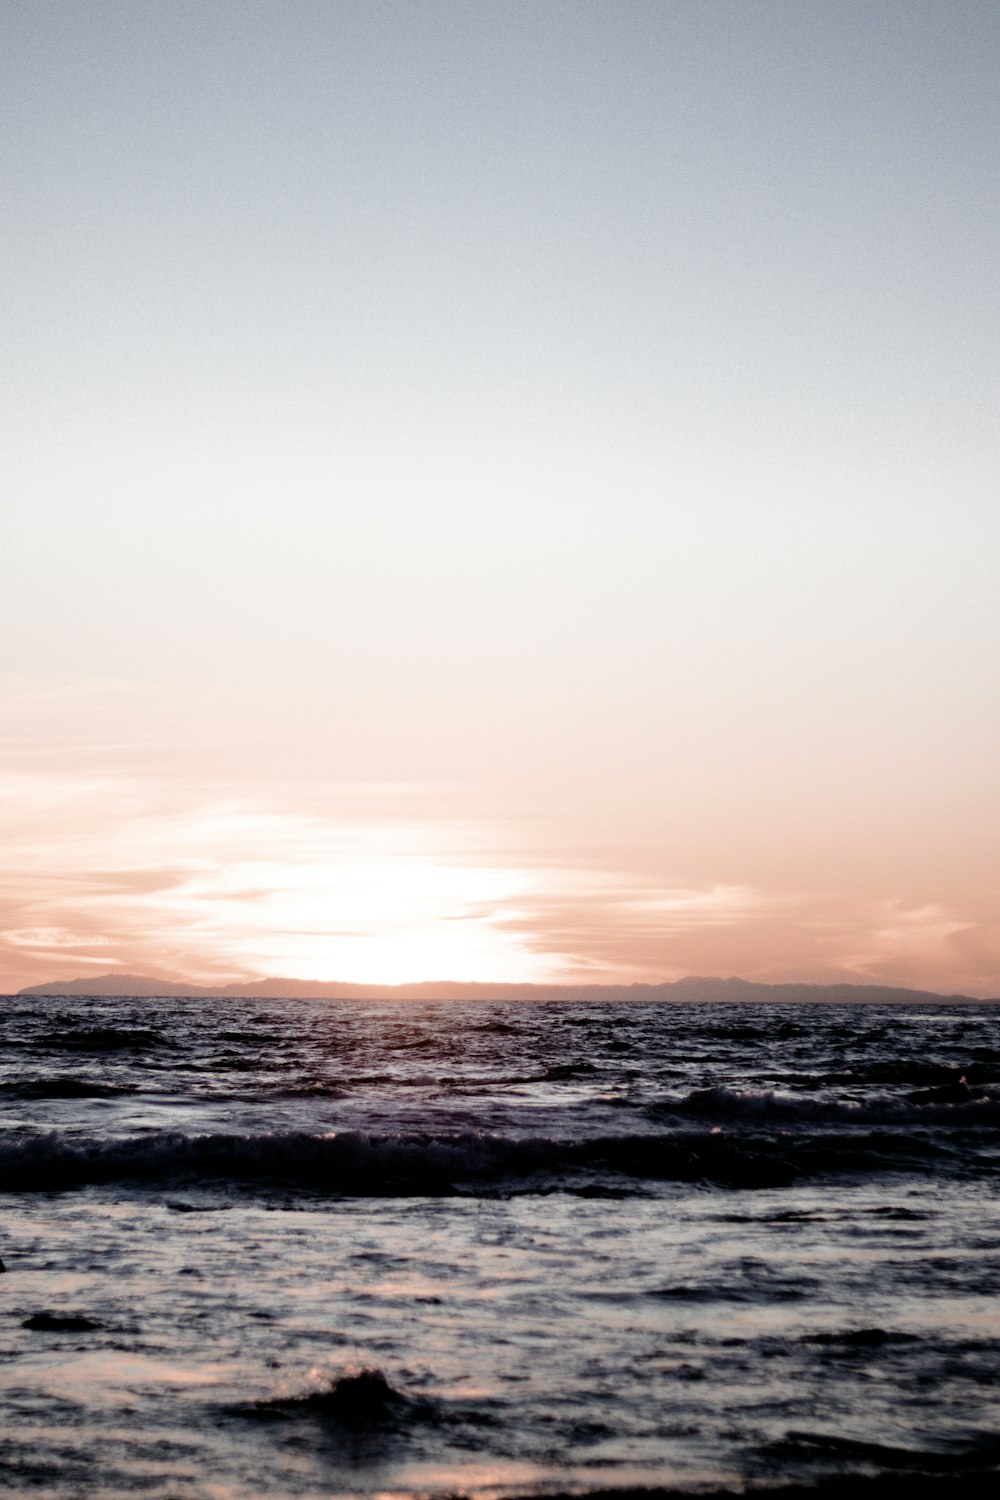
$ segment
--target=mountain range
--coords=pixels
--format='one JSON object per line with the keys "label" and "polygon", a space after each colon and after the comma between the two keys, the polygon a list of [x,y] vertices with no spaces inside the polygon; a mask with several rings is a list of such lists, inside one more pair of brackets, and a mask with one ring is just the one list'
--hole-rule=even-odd
{"label": "mountain range", "polygon": [[691,976],[675,981],[656,983],[573,985],[434,981],[397,985],[364,985],[345,982],[272,978],[214,986],[138,975],[108,974],[34,984],[16,992],[23,996],[33,995],[153,998],[176,996],[209,998],[372,999],[432,1000],[465,999],[492,1000],[583,1000],[693,1002],[880,1003],[987,1003],[968,996],[897,987],[859,984],[761,983],[737,978]]}

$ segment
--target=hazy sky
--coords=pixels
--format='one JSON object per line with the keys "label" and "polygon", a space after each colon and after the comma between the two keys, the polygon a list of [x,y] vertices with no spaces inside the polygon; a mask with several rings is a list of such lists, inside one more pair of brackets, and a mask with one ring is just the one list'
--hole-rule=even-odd
{"label": "hazy sky", "polygon": [[873,980],[1000,995],[1000,550],[997,272],[1000,261],[1000,9],[990,0],[198,0],[1,0],[3,432],[0,987],[117,968],[211,980],[273,974],[332,979],[657,979],[698,972],[769,978]]}

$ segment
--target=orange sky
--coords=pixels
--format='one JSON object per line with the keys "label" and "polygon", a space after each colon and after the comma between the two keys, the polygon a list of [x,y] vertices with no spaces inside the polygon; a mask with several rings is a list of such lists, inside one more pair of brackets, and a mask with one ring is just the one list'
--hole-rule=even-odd
{"label": "orange sky", "polygon": [[[959,867],[945,827],[913,819],[912,793],[903,780],[866,831],[835,796],[809,809],[796,783],[781,800],[774,785],[763,808],[746,808],[723,785],[713,807],[718,768],[710,766],[698,788],[690,770],[682,798],[655,786],[637,763],[635,786],[620,785],[612,819],[587,806],[578,775],[551,784],[548,808],[523,800],[523,816],[513,815],[509,784],[334,782],[315,765],[334,746],[280,749],[264,725],[225,770],[227,714],[203,715],[196,740],[169,741],[163,706],[121,684],[95,683],[86,688],[7,682],[7,704],[21,703],[5,746],[0,789],[7,856],[0,882],[3,973],[6,987],[115,970],[214,983],[265,976],[394,983],[431,978],[585,982],[673,979],[688,973],[736,973],[759,979],[880,982],[994,995],[1000,928],[986,898],[994,848],[957,799],[950,811],[969,820]],[[791,833],[766,828],[780,810]],[[929,877],[952,855],[948,879]]]}
{"label": "orange sky", "polygon": [[72,6],[17,7],[0,58],[15,151],[0,182],[8,258],[0,571],[0,985],[118,970],[191,978],[657,980],[694,972],[755,978],[872,981],[1000,995],[1000,712],[995,297],[998,37],[984,6],[615,5],[244,3],[201,11]]}

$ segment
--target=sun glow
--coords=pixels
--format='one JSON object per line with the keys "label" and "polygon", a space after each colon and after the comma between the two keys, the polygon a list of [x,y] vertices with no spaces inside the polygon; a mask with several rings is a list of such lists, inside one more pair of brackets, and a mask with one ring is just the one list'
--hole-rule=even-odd
{"label": "sun glow", "polygon": [[531,951],[524,939],[508,928],[510,904],[525,887],[520,872],[477,867],[425,856],[386,854],[313,863],[235,862],[186,880],[155,902],[162,913],[184,924],[196,922],[216,961],[303,980],[336,978],[359,983],[398,983],[445,978],[520,981],[553,975],[560,966]]}
{"label": "sun glow", "polygon": [[[539,872],[489,859],[489,830],[391,819],[352,820],[340,811],[305,812],[255,803],[181,797],[171,806],[169,791],[135,781],[12,776],[0,786],[10,834],[11,875],[0,895],[4,918],[0,939],[12,968],[39,964],[45,977],[80,972],[80,965],[183,976],[196,982],[278,977],[386,984],[441,979],[522,982],[558,977],[564,967],[560,956],[543,948],[520,916],[543,882]],[[39,830],[34,808],[40,802],[61,815],[58,845]]]}

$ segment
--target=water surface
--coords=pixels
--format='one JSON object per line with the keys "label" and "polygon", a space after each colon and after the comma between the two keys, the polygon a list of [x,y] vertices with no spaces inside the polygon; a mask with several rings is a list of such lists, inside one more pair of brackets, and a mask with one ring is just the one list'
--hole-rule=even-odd
{"label": "water surface", "polygon": [[[909,1484],[994,1485],[1000,1458],[997,1370],[1000,1269],[1000,1012],[993,1005],[904,1007],[43,999],[7,999],[0,1020],[0,1179],[3,1225],[0,1487],[41,1496],[125,1494],[195,1497],[555,1493],[648,1485],[687,1490],[897,1474]],[[344,1401],[363,1371],[378,1371],[385,1399]]]}

